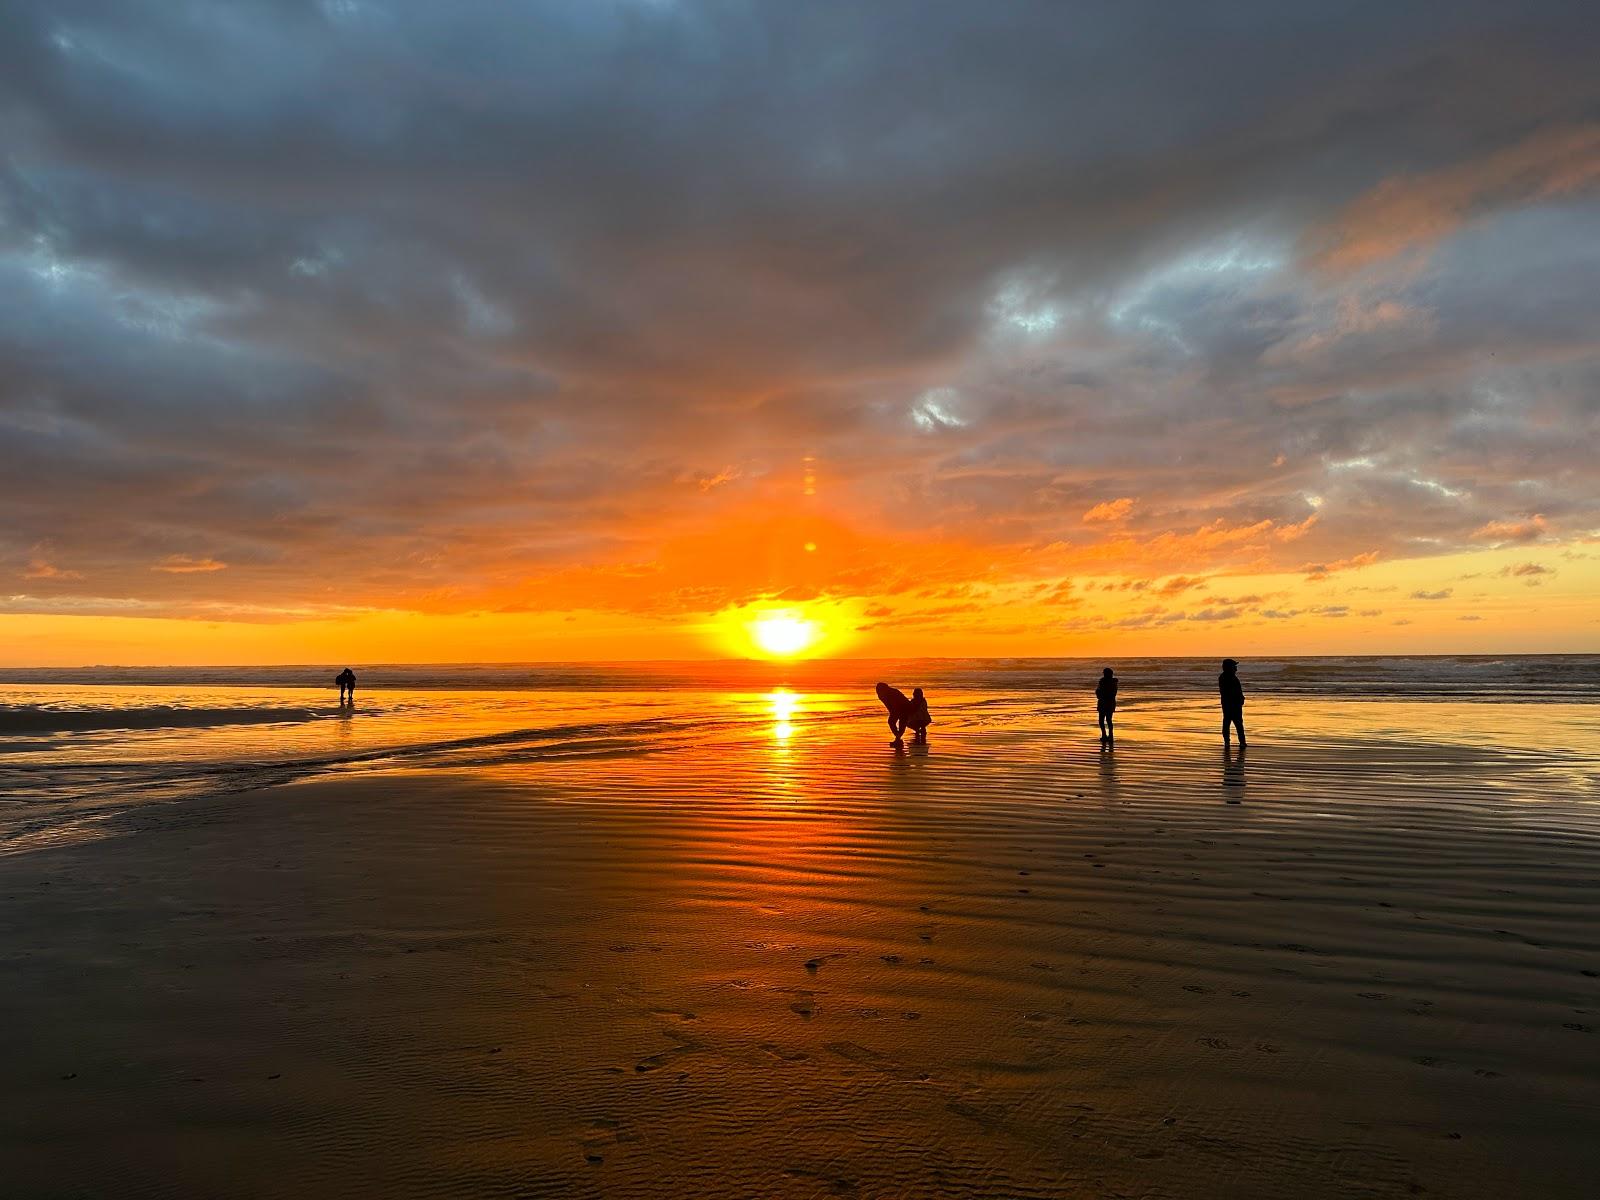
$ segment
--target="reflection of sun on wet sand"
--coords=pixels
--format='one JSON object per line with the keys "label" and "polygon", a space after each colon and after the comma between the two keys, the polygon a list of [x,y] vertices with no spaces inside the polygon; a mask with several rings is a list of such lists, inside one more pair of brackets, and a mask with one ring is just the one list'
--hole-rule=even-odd
{"label": "reflection of sun on wet sand", "polygon": [[[929,747],[883,747],[880,715],[831,721],[837,702],[778,691],[738,701],[748,719],[674,748],[325,780],[151,811],[121,837],[0,859],[1,1023],[10,1030],[0,1135],[10,1194],[465,1194],[725,1196],[1585,1196],[1593,1193],[1592,1121],[1600,1104],[1600,941],[1591,918],[1600,847],[1587,789],[1597,762],[1569,750],[1579,717],[1479,709],[1442,721],[1440,708],[1258,707],[1247,765],[1183,706],[1119,712],[1116,750],[1095,746],[1092,711],[1078,727],[944,706]],[[1478,740],[1480,725],[1515,751]]]}

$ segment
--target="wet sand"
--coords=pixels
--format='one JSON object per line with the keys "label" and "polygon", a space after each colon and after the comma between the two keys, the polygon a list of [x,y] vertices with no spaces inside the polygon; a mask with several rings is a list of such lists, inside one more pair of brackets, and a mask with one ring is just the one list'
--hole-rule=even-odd
{"label": "wet sand", "polygon": [[[1600,864],[1595,762],[1551,736],[1502,751],[1478,737],[1427,737],[1378,715],[1349,738],[1259,733],[1244,759],[1225,759],[1211,734],[1132,715],[1109,755],[1085,732],[964,720],[935,728],[932,746],[893,752],[874,725],[780,721],[760,736],[420,772],[364,772],[140,810],[99,840],[0,857],[0,1153],[7,1196],[331,1196],[1582,1197],[1600,1187],[1600,927],[1594,920]],[[1488,725],[1480,704],[1456,726]]]}

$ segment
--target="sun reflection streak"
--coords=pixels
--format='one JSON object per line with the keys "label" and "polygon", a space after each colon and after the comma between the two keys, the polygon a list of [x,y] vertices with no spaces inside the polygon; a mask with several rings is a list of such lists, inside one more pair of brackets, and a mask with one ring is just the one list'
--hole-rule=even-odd
{"label": "sun reflection streak", "polygon": [[800,707],[801,697],[786,688],[775,689],[768,697],[773,719],[772,736],[778,742],[787,742],[794,733],[792,718]]}

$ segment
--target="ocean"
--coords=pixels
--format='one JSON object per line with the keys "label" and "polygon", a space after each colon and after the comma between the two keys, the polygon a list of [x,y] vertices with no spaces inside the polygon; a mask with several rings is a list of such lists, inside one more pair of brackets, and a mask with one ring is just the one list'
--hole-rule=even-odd
{"label": "ocean", "polygon": [[[356,703],[341,709],[332,683],[339,666],[117,667],[0,670],[0,853],[102,832],[152,804],[212,793],[236,793],[316,775],[378,770],[527,766],[558,759],[661,753],[715,742],[790,741],[828,727],[830,738],[858,726],[863,747],[881,746],[887,733],[871,687],[877,680],[926,688],[939,732],[1024,729],[1077,742],[1094,730],[1092,688],[1102,666],[1112,665],[1121,680],[1119,721],[1125,739],[1159,728],[1167,737],[1216,737],[1214,658],[1048,659],[1018,658],[875,661],[359,665]],[[1254,736],[1323,736],[1331,732],[1496,744],[1522,729],[1541,744],[1562,739],[1587,752],[1595,748],[1600,655],[1310,657],[1250,659],[1241,666]]]}

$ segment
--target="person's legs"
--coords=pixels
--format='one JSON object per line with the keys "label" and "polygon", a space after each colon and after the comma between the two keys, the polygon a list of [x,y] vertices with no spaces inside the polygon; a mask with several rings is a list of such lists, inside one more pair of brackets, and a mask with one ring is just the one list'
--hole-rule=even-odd
{"label": "person's legs", "polygon": [[1097,711],[1097,722],[1101,739],[1104,740],[1108,735],[1108,715],[1103,711]]}
{"label": "person's legs", "polygon": [[1245,734],[1242,719],[1242,711],[1225,711],[1223,719],[1223,739],[1226,745],[1230,739],[1230,725],[1237,729],[1241,746],[1246,744]]}
{"label": "person's legs", "polygon": [[1104,722],[1106,737],[1108,741],[1114,740],[1114,712],[1108,711],[1105,715]]}
{"label": "person's legs", "polygon": [[903,728],[897,720],[895,716],[891,714],[887,719],[888,727],[890,728],[894,741],[899,742],[902,738],[903,732]]}

